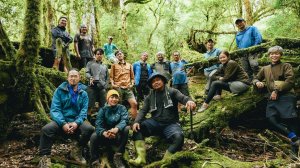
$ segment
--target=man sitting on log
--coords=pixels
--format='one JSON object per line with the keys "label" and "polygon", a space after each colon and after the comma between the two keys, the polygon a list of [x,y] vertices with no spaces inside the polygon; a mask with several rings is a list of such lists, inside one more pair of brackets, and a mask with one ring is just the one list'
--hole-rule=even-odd
{"label": "man sitting on log", "polygon": [[[153,89],[144,101],[144,105],[138,114],[135,120],[132,128],[134,132],[133,134],[133,138],[136,150],[137,156],[136,160],[129,160],[129,163],[137,166],[141,166],[146,164],[146,150],[145,146],[144,137],[153,136],[159,136],[165,139],[171,143],[166,152],[163,159],[168,158],[168,157],[181,149],[183,145],[184,139],[183,131],[179,123],[179,116],[177,107],[178,103],[185,104],[187,108],[192,110],[195,109],[196,105],[188,96],[186,96],[176,89],[167,87],[166,85],[167,81],[166,77],[159,73],[153,73],[148,80],[149,87]],[[151,114],[151,118],[145,119],[146,114],[150,112]]]}
{"label": "man sitting on log", "polygon": [[[259,89],[266,87],[268,91],[268,101],[266,109],[266,116],[269,121],[274,128],[284,135],[285,135],[291,140],[292,150],[297,155],[300,142],[299,137],[295,134],[299,132],[299,127],[298,125],[299,121],[297,117],[296,104],[296,98],[294,90],[294,74],[292,66],[288,63],[284,63],[279,60],[283,54],[283,48],[279,46],[275,46],[268,49],[268,53],[271,63],[270,65],[265,66],[261,69],[257,75],[256,79],[253,80],[253,84]],[[265,80],[265,82],[261,81]]]}
{"label": "man sitting on log", "polygon": [[88,104],[88,96],[85,90],[86,86],[80,83],[80,75],[78,69],[71,69],[68,73],[67,82],[63,82],[55,91],[53,96],[52,101],[50,112],[51,117],[52,121],[43,127],[41,131],[39,150],[39,153],[42,157],[39,163],[39,167],[44,168],[51,168],[51,161],[50,157],[51,153],[51,149],[53,144],[53,139],[58,135],[62,135],[70,137],[73,137],[77,139],[80,150],[71,151],[71,157],[82,164],[86,164],[86,161],[82,155],[84,146],[86,148],[91,135],[94,131],[94,127],[89,124],[86,120],[87,116]]}

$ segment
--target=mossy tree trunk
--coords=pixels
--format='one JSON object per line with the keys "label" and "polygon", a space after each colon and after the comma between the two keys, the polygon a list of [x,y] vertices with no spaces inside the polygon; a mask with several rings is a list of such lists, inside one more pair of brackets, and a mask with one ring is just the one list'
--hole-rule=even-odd
{"label": "mossy tree trunk", "polygon": [[66,77],[59,72],[55,72],[46,68],[41,67],[39,64],[39,56],[41,40],[39,30],[41,27],[41,19],[42,5],[43,1],[37,0],[28,0],[26,3],[26,12],[22,38],[18,51],[16,52],[2,27],[0,23],[0,43],[4,52],[2,54],[5,56],[0,57],[0,73],[1,79],[0,86],[0,130],[1,134],[0,139],[4,138],[10,121],[15,114],[31,111],[35,111],[42,121],[49,122],[49,118],[46,112],[49,112],[49,104],[52,97],[55,87],[51,79],[59,80],[62,81],[61,77],[57,78],[54,76],[59,76]]}

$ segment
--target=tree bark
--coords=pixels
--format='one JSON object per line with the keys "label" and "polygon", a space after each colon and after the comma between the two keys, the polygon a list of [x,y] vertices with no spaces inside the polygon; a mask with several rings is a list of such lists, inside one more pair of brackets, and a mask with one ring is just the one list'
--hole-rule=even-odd
{"label": "tree bark", "polygon": [[246,13],[246,20],[248,25],[253,25],[253,14],[252,14],[253,12],[250,0],[244,0],[244,5]]}
{"label": "tree bark", "polygon": [[121,16],[121,32],[126,51],[128,51],[129,47],[128,41],[127,28],[127,21],[126,23],[127,17],[127,13],[128,15],[125,4],[126,1],[124,0],[120,0]]}
{"label": "tree bark", "polygon": [[101,20],[99,6],[100,8],[100,3],[99,5],[98,0],[93,0],[94,11],[95,27],[95,33],[94,35],[95,39],[94,37],[95,46],[100,46],[101,44],[101,35],[100,31],[101,33],[100,20]]}
{"label": "tree bark", "polygon": [[3,28],[3,26],[1,20],[0,21],[0,47],[1,47],[3,51],[3,56],[1,53],[0,55],[0,59],[4,59],[5,60],[9,59],[13,59],[15,55],[16,51],[14,48],[14,47],[10,41],[9,38]]}

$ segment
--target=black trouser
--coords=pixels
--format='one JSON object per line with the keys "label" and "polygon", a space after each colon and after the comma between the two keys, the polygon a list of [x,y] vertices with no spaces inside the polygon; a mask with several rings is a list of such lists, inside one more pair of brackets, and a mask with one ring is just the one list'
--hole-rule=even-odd
{"label": "black trouser", "polygon": [[189,96],[189,93],[188,84],[186,83],[182,84],[173,84],[172,87],[180,91],[180,92],[186,96]]}
{"label": "black trouser", "polygon": [[69,136],[74,138],[78,140],[78,143],[80,147],[82,147],[86,146],[90,138],[90,137],[94,130],[94,127],[92,126],[87,122],[86,121],[81,124],[76,130],[74,134],[70,135],[65,134],[62,128],[63,127],[59,127],[56,122],[52,121],[51,122],[44,126],[41,131],[40,142],[39,151],[40,155],[51,155],[51,149],[53,144],[53,140],[57,134],[58,135]]}
{"label": "black trouser", "polygon": [[282,134],[286,136],[289,136],[287,135],[291,132],[297,133],[295,134],[299,136],[299,122],[298,118],[294,118],[280,119],[275,115],[268,117],[268,121],[271,123],[274,128]]}
{"label": "black trouser", "polygon": [[178,123],[166,124],[161,123],[154,120],[150,118],[151,119],[147,119],[140,124],[140,129],[138,132],[134,132],[133,135],[133,140],[135,141],[140,140],[144,140],[144,137],[154,136],[158,136],[162,138],[164,138],[170,143],[171,143],[169,147],[168,146],[168,150],[170,153],[174,153],[181,150],[184,143],[184,137],[182,129]]}
{"label": "black trouser", "polygon": [[81,57],[79,61],[79,70],[86,67],[86,65],[89,61],[93,60],[93,58],[87,57]]}
{"label": "black trouser", "polygon": [[95,106],[95,102],[99,102],[99,107],[103,107],[105,105],[106,101],[106,91],[103,87],[101,88],[97,86],[99,84],[96,82],[94,82],[94,85],[88,87],[86,91],[87,91],[89,98],[89,108],[93,107]]}
{"label": "black trouser", "polygon": [[99,158],[99,147],[103,147],[115,145],[117,147],[116,152],[119,153],[124,153],[125,151],[125,147],[127,143],[128,140],[129,126],[127,126],[121,131],[119,131],[115,139],[109,139],[105,137],[102,135],[98,136],[95,132],[93,133],[90,139],[90,143],[91,159],[91,163]]}
{"label": "black trouser", "polygon": [[222,89],[229,91],[230,91],[229,84],[225,82],[218,80],[217,81],[213,81],[209,90],[207,98],[206,97],[205,103],[207,103],[208,104],[212,99],[215,95],[221,95]]}
{"label": "black trouser", "polygon": [[136,85],[137,97],[137,102],[140,102],[144,100],[145,96],[147,96],[149,94],[150,90],[150,88],[148,86],[147,81],[140,81],[138,85]]}

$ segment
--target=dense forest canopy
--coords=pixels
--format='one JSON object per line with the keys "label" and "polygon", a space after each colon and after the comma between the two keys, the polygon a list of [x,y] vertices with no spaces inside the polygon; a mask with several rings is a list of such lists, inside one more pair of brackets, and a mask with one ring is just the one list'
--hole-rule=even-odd
{"label": "dense forest canopy", "polygon": [[[147,51],[153,56],[157,51],[165,51],[169,56],[172,51],[177,50],[182,51],[189,48],[204,53],[206,48],[202,45],[207,38],[214,38],[217,42],[216,47],[232,50],[236,49],[234,39],[234,35],[237,30],[234,24],[235,19],[242,17],[246,19],[248,24],[257,26],[262,33],[264,39],[271,39],[277,37],[299,37],[300,17],[300,2],[296,0],[230,0],[226,1],[214,0],[114,0],[95,0],[91,1],[85,0],[81,1],[73,0],[43,0],[42,25],[40,32],[42,39],[42,46],[49,47],[51,43],[50,33],[50,29],[56,25],[60,16],[65,15],[69,17],[68,30],[73,37],[79,30],[80,25],[84,23],[88,25],[89,31],[93,36],[96,41],[96,47],[100,47],[107,42],[107,37],[110,35],[114,36],[114,42],[120,48],[126,52],[130,60],[138,60],[140,52]],[[25,5],[23,0],[2,0],[0,3],[0,19],[11,41],[20,41],[24,20]],[[191,52],[186,52],[185,58],[189,60],[196,57],[197,53]],[[154,61],[154,57],[150,57],[150,62]]]}
{"label": "dense forest canopy", "polygon": [[[67,28],[73,38],[78,31],[81,24],[86,24],[95,41],[95,47],[102,47],[108,41],[107,36],[113,36],[115,44],[124,51],[129,62],[137,61],[142,51],[146,51],[150,54],[149,63],[155,62],[155,52],[163,51],[169,59],[173,51],[180,51],[183,58],[191,62],[196,68],[207,66],[217,59],[203,61],[202,55],[206,50],[204,43],[209,38],[215,39],[217,48],[230,50],[231,59],[237,58],[244,53],[255,53],[260,55],[260,65],[265,65],[268,61],[266,52],[271,46],[280,45],[285,49],[283,60],[292,64],[296,73],[296,91],[299,98],[300,73],[299,69],[300,19],[300,0],[294,0],[169,0],[75,0],[21,0],[0,0],[0,137],[0,141],[9,137],[19,131],[16,126],[17,122],[12,122],[20,114],[27,113],[23,117],[31,117],[43,122],[49,121],[50,104],[55,88],[66,79],[66,74],[53,69],[40,66],[40,62],[53,53],[48,49],[51,45],[51,29],[58,24],[58,18],[65,15],[70,19]],[[277,164],[278,160],[274,161],[276,165],[284,165],[291,161],[285,158],[288,154],[287,149],[288,140],[284,137],[269,132],[249,134],[255,135],[255,144],[251,136],[243,142],[231,137],[226,131],[229,122],[238,120],[247,124],[250,114],[255,115],[255,120],[249,122],[254,127],[262,123],[262,128],[267,128],[264,118],[263,99],[262,95],[254,94],[251,90],[240,96],[225,94],[223,101],[214,103],[206,113],[196,113],[188,123],[185,116],[181,116],[186,136],[191,133],[194,126],[195,135],[192,142],[185,143],[187,148],[169,162],[155,162],[148,167],[160,167],[156,165],[172,167],[181,163],[205,166],[208,163],[222,165],[214,160],[222,160],[223,167],[234,167],[231,165],[248,165],[240,167],[257,167],[253,165],[265,165],[268,161],[267,156],[271,150],[271,159],[282,158],[277,154],[285,155],[284,162]],[[255,25],[263,35],[263,44],[245,49],[236,50],[235,35],[237,31],[234,21],[241,17],[245,19],[248,25]],[[258,156],[252,160],[252,155],[247,157],[244,161],[262,161],[258,163],[237,162],[214,152],[209,148],[202,148],[202,144],[218,147],[228,145],[228,151],[232,153],[232,147],[237,145],[237,151],[245,149]],[[203,100],[204,78],[200,76],[191,76],[189,84],[191,96],[200,104]],[[26,146],[37,146],[41,125],[34,126],[37,131],[32,131],[32,123],[29,123],[29,136],[26,131],[19,138],[26,141]],[[0,147],[0,161],[3,157],[12,145],[3,145],[9,147],[4,150]],[[241,160],[240,153],[234,153],[233,159]],[[37,150],[30,150],[32,159]],[[29,154],[20,154],[24,161]],[[152,158],[150,162],[160,160],[159,158]],[[9,155],[5,159],[12,161]],[[155,156],[160,152],[154,150]],[[73,44],[70,49],[74,53]],[[35,111],[33,115],[27,112]],[[36,122],[30,119],[25,121]],[[84,69],[80,73],[85,74]],[[257,149],[263,149],[260,153]],[[23,136],[29,138],[24,140]]]}

